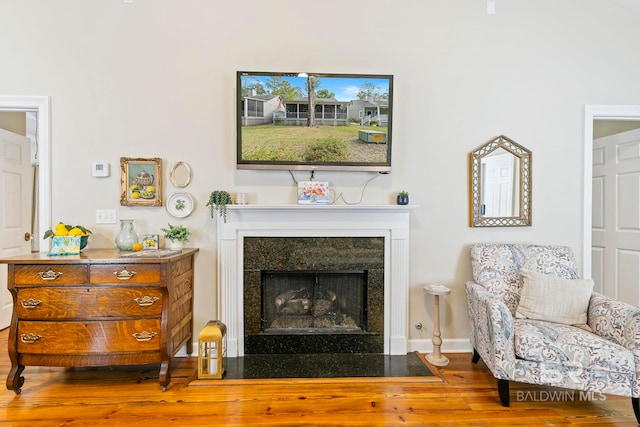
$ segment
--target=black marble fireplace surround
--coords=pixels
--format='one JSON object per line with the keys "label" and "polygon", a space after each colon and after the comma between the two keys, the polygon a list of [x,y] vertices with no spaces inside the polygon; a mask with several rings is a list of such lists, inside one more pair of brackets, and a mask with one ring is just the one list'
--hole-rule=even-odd
{"label": "black marble fireplace surround", "polygon": [[[244,284],[243,288],[244,308],[244,351],[245,355],[258,354],[306,354],[329,353],[384,353],[384,237],[244,237]],[[354,272],[365,280],[363,294],[366,299],[363,303],[365,308],[364,318],[356,328],[347,327],[309,328],[276,329],[265,328],[263,320],[262,296],[264,292],[261,285],[267,272],[288,272],[312,274],[327,272],[330,276],[335,273]]]}

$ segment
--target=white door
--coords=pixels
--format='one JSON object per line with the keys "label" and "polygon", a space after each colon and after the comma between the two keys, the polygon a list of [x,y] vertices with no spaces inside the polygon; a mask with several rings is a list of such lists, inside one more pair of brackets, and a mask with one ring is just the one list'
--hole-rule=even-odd
{"label": "white door", "polygon": [[518,158],[512,154],[503,149],[498,149],[493,153],[481,159],[483,189],[482,200],[482,217],[506,217],[519,216],[518,207],[519,195],[514,193],[518,186],[514,185],[518,168]]}
{"label": "white door", "polygon": [[[31,233],[32,184],[33,180],[30,156],[30,142],[28,138],[0,129],[0,257],[7,257],[20,255],[31,252],[31,242],[25,238],[25,233]],[[9,325],[12,313],[12,298],[7,288],[7,265],[3,263],[0,267],[0,329],[5,328]]]}
{"label": "white door", "polygon": [[595,290],[604,294],[640,307],[640,130],[633,130],[593,140],[592,209],[592,277],[595,282]]}

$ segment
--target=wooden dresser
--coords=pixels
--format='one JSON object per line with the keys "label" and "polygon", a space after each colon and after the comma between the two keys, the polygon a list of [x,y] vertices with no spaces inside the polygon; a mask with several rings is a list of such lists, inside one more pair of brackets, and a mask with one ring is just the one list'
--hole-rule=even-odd
{"label": "wooden dresser", "polygon": [[171,379],[171,359],[185,343],[187,354],[191,354],[193,334],[193,305],[194,259],[197,249],[183,249],[181,253],[165,257],[123,258],[116,249],[88,249],[76,256],[48,256],[46,252],[4,259],[0,262],[8,265],[8,288],[13,297],[13,314],[9,333],[8,350],[12,366],[5,385],[19,394],[25,378],[20,375],[27,365],[68,367],[152,364],[160,363],[159,382],[165,391]]}

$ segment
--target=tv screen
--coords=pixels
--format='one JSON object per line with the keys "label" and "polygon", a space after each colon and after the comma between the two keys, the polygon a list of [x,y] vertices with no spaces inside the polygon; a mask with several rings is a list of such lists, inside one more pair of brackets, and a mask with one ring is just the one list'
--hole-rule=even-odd
{"label": "tv screen", "polygon": [[393,75],[262,72],[237,71],[237,169],[313,170],[390,171],[391,166]]}

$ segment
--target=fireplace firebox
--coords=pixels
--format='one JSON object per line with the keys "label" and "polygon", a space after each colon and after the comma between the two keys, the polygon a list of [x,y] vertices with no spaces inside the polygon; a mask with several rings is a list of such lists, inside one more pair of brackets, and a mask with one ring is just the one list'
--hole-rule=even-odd
{"label": "fireplace firebox", "polygon": [[266,270],[262,272],[261,287],[261,332],[275,334],[352,333],[361,333],[367,331],[367,319],[366,294],[367,270],[345,271],[274,271]]}

